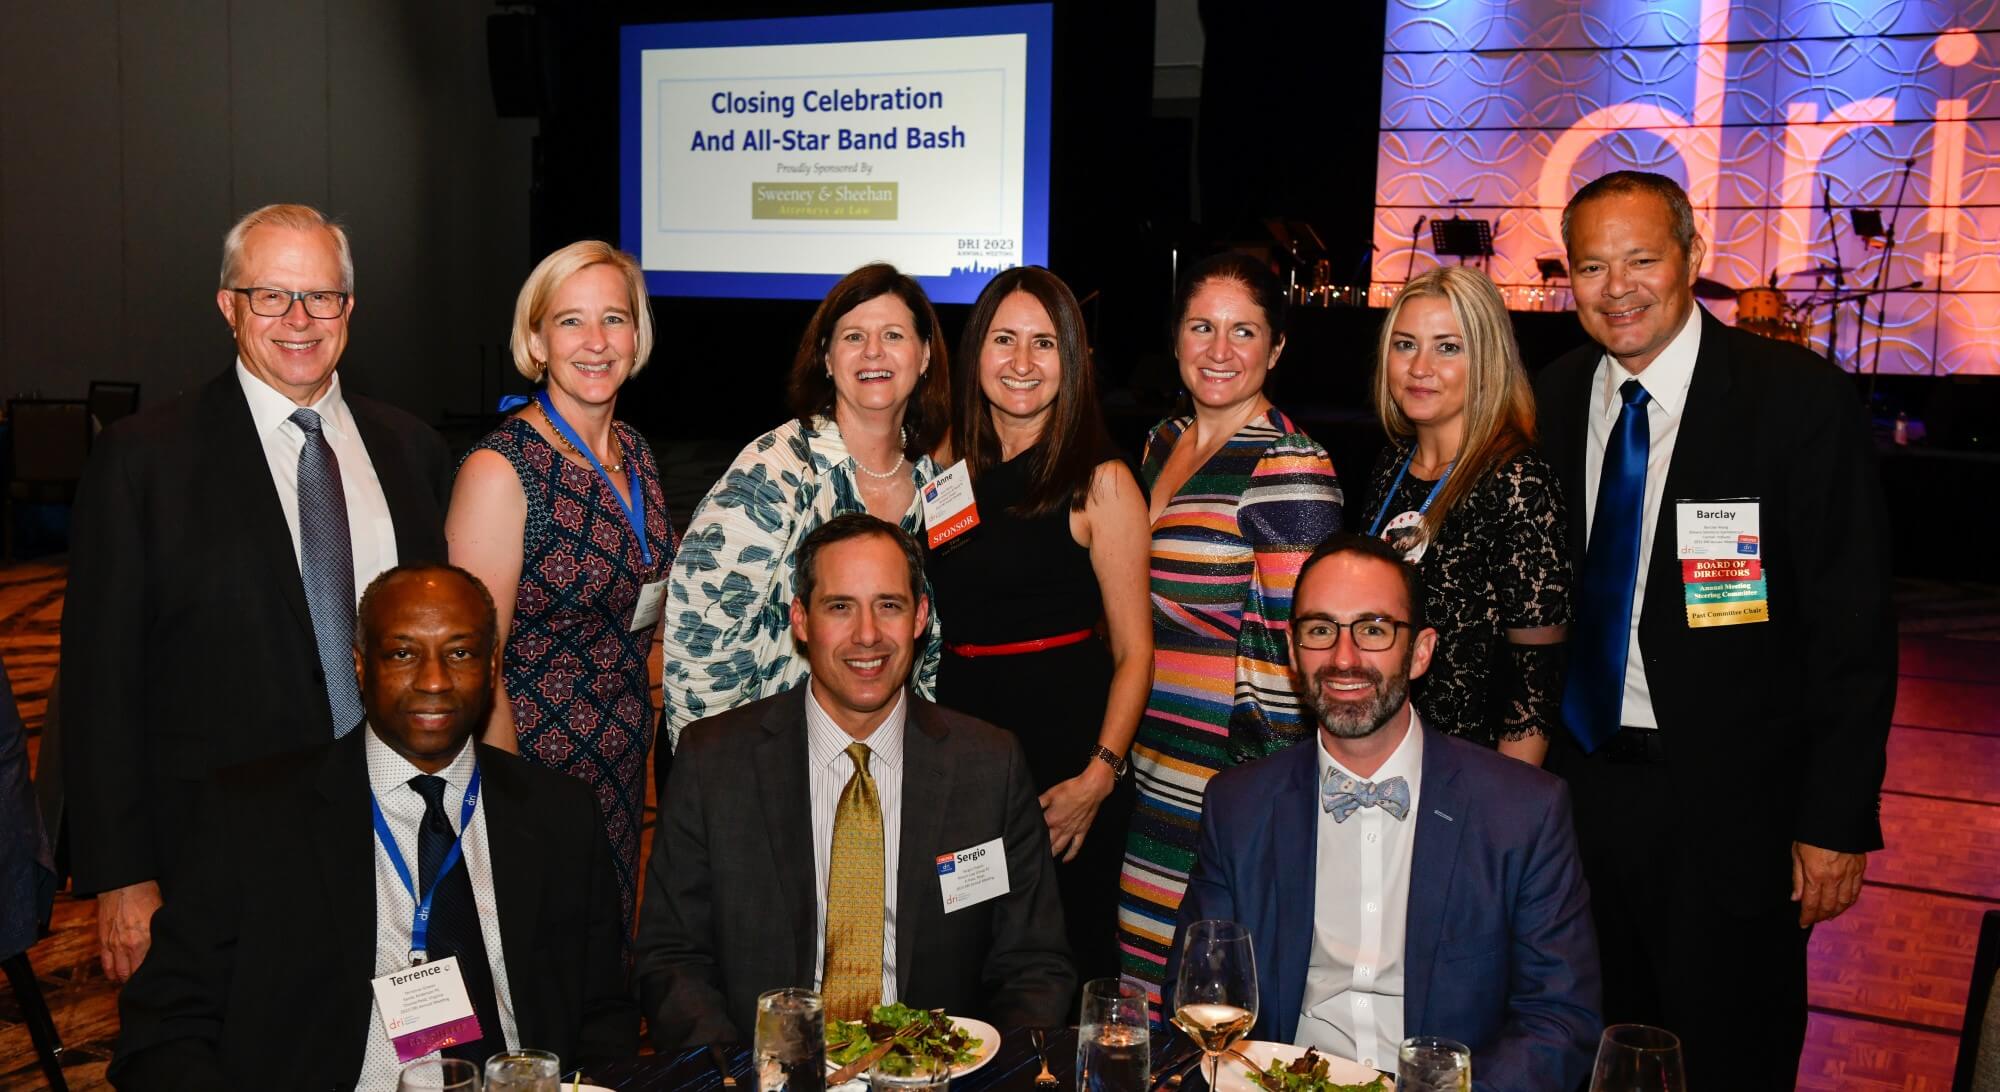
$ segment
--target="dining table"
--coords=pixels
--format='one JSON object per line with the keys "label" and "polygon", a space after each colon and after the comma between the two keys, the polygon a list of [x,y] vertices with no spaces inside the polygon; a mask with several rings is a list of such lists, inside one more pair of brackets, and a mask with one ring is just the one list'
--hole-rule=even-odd
{"label": "dining table", "polygon": [[[584,1081],[622,1092],[698,1092],[725,1089],[723,1068],[741,1092],[757,1092],[749,1048],[731,1045],[713,1052],[707,1047],[695,1047],[592,1067],[584,1074]],[[951,1081],[952,1092],[1040,1092],[1035,1081],[1041,1070],[1032,1029],[1018,1028],[1004,1031],[994,1057],[981,1067]],[[1076,1088],[1077,1027],[1044,1029],[1046,1062],[1059,1090]],[[1184,1039],[1167,1044],[1165,1065],[1155,1049],[1155,1076],[1182,1068],[1193,1051]]]}

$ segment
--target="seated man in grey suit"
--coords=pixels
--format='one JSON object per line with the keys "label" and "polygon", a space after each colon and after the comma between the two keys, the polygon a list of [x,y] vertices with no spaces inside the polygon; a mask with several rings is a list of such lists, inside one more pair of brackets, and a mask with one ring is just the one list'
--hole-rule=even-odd
{"label": "seated man in grey suit", "polygon": [[641,999],[657,1049],[749,1038],[758,994],[787,985],[819,989],[829,1018],[856,1018],[876,1003],[902,1002],[1014,1026],[1065,1024],[1074,983],[1046,830],[1022,750],[1010,734],[914,697],[906,687],[916,644],[929,616],[920,546],[892,524],[858,513],[834,518],[808,535],[799,548],[792,630],[806,646],[812,673],[808,684],[695,723],[682,732],[655,837],[637,939]]}

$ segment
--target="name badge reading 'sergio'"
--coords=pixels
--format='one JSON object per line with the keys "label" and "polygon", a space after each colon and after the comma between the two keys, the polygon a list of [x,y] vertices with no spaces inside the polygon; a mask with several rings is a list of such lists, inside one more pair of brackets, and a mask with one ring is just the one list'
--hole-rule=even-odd
{"label": "name badge reading 'sergio'", "polygon": [[1010,889],[1004,840],[997,838],[956,852],[937,855],[936,862],[945,912],[950,913],[1007,893]]}
{"label": "name badge reading 'sergio'", "polygon": [[1677,554],[1681,564],[1688,626],[1698,628],[1769,621],[1768,591],[1762,567],[1759,502],[1752,497],[1723,500],[1676,502]]}

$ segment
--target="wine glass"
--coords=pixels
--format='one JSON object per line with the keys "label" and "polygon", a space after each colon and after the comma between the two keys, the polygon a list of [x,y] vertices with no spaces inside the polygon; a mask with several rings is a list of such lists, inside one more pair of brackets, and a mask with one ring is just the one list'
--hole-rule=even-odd
{"label": "wine glass", "polygon": [[1463,1043],[1434,1036],[1418,1036],[1403,1040],[1398,1050],[1398,1073],[1395,1087],[1400,1092],[1471,1092],[1471,1052]]}
{"label": "wine glass", "polygon": [[785,1089],[794,1092],[819,1092],[824,1089],[826,1073],[823,1001],[817,993],[806,988],[792,987],[767,991],[758,997],[752,1054],[761,1091],[770,1092]]}
{"label": "wine glass", "polygon": [[486,1060],[484,1070],[486,1092],[559,1092],[560,1063],[557,1055],[547,1051],[523,1049],[496,1053]]}
{"label": "wine glass", "polygon": [[431,1057],[411,1061],[401,1069],[398,1079],[398,1092],[479,1092],[480,1070],[472,1062],[457,1058]]}
{"label": "wine glass", "polygon": [[1174,1023],[1203,1049],[1209,1067],[1208,1086],[1215,1088],[1221,1057],[1255,1025],[1259,998],[1256,966],[1250,931],[1234,921],[1207,919],[1192,923],[1186,931],[1176,986]]}
{"label": "wine glass", "polygon": [[1638,1024],[1618,1024],[1607,1027],[1602,1034],[1590,1085],[1590,1092],[1686,1092],[1683,1057],[1678,1037],[1664,1029]]}
{"label": "wine glass", "polygon": [[1133,982],[1117,978],[1102,978],[1085,983],[1082,993],[1078,1039],[1077,1084],[1078,1092],[1145,1092],[1149,1087],[1149,1019],[1146,989]]}

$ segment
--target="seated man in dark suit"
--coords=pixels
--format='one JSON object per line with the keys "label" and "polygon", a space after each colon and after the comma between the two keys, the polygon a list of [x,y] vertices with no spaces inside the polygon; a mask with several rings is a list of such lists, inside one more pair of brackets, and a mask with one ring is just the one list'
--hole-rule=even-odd
{"label": "seated man in dark suit", "polygon": [[[1392,1072],[1402,1038],[1433,1034],[1465,1043],[1474,1054],[1474,1087],[1486,1092],[1573,1088],[1589,1070],[1600,1028],[1598,958],[1565,787],[1558,778],[1474,744],[1425,729],[1408,698],[1408,683],[1428,668],[1437,634],[1423,624],[1418,574],[1397,553],[1375,538],[1349,534],[1331,537],[1307,560],[1295,589],[1292,617],[1295,683],[1320,720],[1318,738],[1217,775],[1207,788],[1196,860],[1180,912],[1180,931],[1198,919],[1240,921],[1253,935],[1261,996],[1252,1038],[1298,1043]],[[1181,946],[1177,937],[1166,983],[1174,984]]]}
{"label": "seated man in dark suit", "polygon": [[916,698],[907,687],[916,641],[928,620],[921,548],[896,526],[860,513],[830,519],[799,546],[792,629],[806,645],[812,673],[807,684],[690,725],[680,738],[649,865],[637,942],[641,997],[657,1049],[750,1038],[758,994],[782,986],[809,986],[821,991],[828,1018],[856,1018],[872,1005],[897,1001],[1015,1026],[1065,1024],[1074,983],[1046,831],[1023,753],[1011,734]]}
{"label": "seated man in dark suit", "polygon": [[[637,1014],[627,994],[610,851],[588,787],[470,739],[485,722],[500,664],[493,602],[475,578],[454,566],[419,564],[394,567],[371,583],[359,607],[354,656],[366,728],[327,745],[223,771],[205,794],[192,882],[158,914],[151,953],[121,997],[122,1034],[109,1077],[119,1089],[346,1088],[394,1091],[401,1062],[434,1051],[481,1062],[491,1053],[524,1046],[554,1051],[568,1067],[637,1053]],[[467,1004],[402,1020],[392,1041],[378,999],[390,983],[408,985],[415,970],[426,982],[462,982]]]}

